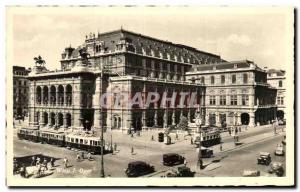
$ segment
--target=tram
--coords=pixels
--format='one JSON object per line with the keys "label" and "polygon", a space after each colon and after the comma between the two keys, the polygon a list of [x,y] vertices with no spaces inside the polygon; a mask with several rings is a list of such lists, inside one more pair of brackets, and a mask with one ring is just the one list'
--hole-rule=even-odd
{"label": "tram", "polygon": [[[101,154],[101,142],[100,138],[91,136],[86,137],[84,136],[72,134],[68,134],[65,138],[66,147],[71,148],[76,148],[81,149],[85,151],[91,152],[95,154]],[[107,152],[107,151],[104,144],[104,153]]]}
{"label": "tram", "polygon": [[60,147],[64,147],[65,145],[65,134],[63,132],[57,133],[50,132],[46,131],[41,131],[40,134],[40,138],[39,138],[42,143],[50,144],[52,145],[56,145]]}
{"label": "tram", "polygon": [[18,130],[17,135],[19,139],[29,140],[35,142],[39,142],[39,137],[40,133],[39,130],[30,129],[22,128]]}
{"label": "tram", "polygon": [[[209,147],[215,145],[220,144],[221,140],[221,137],[219,128],[215,127],[209,127],[205,126],[207,127],[203,127],[201,132],[201,145],[205,147]],[[200,135],[196,135],[194,138],[194,144],[199,147]]]}
{"label": "tram", "polygon": [[[88,134],[82,135],[72,133],[58,132],[54,132],[42,130],[36,130],[24,128],[20,128],[17,133],[18,138],[20,139],[29,140],[35,142],[39,142],[44,144],[48,144],[55,145],[61,147],[74,148],[90,152],[93,154],[101,154],[101,141],[99,137],[96,137]],[[108,147],[104,145],[104,154],[107,153],[111,152]]]}

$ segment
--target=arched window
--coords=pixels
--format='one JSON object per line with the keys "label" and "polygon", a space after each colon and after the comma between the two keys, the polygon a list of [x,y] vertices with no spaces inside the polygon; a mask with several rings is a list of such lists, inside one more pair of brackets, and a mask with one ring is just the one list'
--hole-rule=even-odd
{"label": "arched window", "polygon": [[236,83],[236,75],[232,75],[232,83]]}
{"label": "arched window", "polygon": [[248,83],[248,75],[247,74],[243,74],[243,81],[244,83]]}
{"label": "arched window", "polygon": [[280,79],[279,83],[279,87],[282,87],[283,85],[282,81]]}
{"label": "arched window", "polygon": [[210,80],[211,78],[211,84],[214,84],[215,81],[214,76],[211,76]]}
{"label": "arched window", "polygon": [[201,80],[201,84],[205,84],[205,79],[202,75]]}
{"label": "arched window", "polygon": [[225,76],[223,74],[221,77],[221,84],[225,84]]}

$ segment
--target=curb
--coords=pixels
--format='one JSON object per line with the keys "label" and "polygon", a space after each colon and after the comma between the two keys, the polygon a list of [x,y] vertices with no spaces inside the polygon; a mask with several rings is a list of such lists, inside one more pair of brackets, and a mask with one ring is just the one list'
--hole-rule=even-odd
{"label": "curb", "polygon": [[222,152],[218,152],[220,153],[234,151],[234,150],[242,148],[257,142],[260,142],[271,138],[276,137],[282,136],[281,132],[280,134],[275,135],[266,137],[258,140],[243,144],[239,146],[232,148],[233,149],[223,150]]}

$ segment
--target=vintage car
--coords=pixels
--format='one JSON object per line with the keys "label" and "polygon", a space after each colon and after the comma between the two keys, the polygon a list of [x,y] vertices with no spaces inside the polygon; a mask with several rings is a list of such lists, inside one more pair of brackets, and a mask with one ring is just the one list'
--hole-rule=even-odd
{"label": "vintage car", "polygon": [[271,158],[270,153],[266,152],[260,152],[260,154],[258,158],[257,159],[257,164],[268,165],[271,163]]}
{"label": "vintage car", "polygon": [[165,173],[165,177],[194,177],[195,173],[196,172],[192,172],[189,167],[183,166],[179,167],[178,166],[177,170],[171,169],[173,170],[169,170]]}
{"label": "vintage car", "polygon": [[163,164],[169,166],[177,165],[179,164],[183,164],[185,159],[184,157],[178,154],[174,153],[166,153],[168,154],[163,154]]}
{"label": "vintage car", "polygon": [[284,149],[284,148],[282,144],[278,144],[276,147],[274,154],[278,156],[284,156],[284,152],[285,154]]}
{"label": "vintage car", "polygon": [[[205,147],[201,147],[201,154],[202,158],[209,158],[213,156],[213,150]],[[198,147],[197,152],[199,152],[199,148]]]}
{"label": "vintage car", "polygon": [[278,125],[286,125],[286,120],[284,118],[283,120],[280,120],[278,121]]}
{"label": "vintage car", "polygon": [[283,141],[282,139],[282,144],[285,145],[286,145],[286,137],[285,135]]}
{"label": "vintage car", "polygon": [[148,174],[154,172],[155,170],[154,166],[152,166],[146,163],[147,162],[139,161],[129,162],[127,169],[126,168],[125,172],[128,177],[136,177]]}
{"label": "vintage car", "polygon": [[241,176],[246,177],[255,177],[260,176],[260,171],[256,170],[244,170],[243,173],[243,175]]}
{"label": "vintage car", "polygon": [[284,172],[283,164],[279,162],[272,162],[270,166],[269,173],[273,174],[274,173],[279,177],[283,176]]}

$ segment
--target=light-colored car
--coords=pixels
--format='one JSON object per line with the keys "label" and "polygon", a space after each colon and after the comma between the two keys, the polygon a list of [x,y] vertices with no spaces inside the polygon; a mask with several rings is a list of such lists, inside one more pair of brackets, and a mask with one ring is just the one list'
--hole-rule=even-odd
{"label": "light-colored car", "polygon": [[260,171],[256,170],[244,170],[242,176],[245,177],[255,177],[260,176]]}
{"label": "light-colored car", "polygon": [[276,146],[275,153],[274,151],[275,155],[280,156],[284,156],[285,153],[283,145],[279,144]]}

